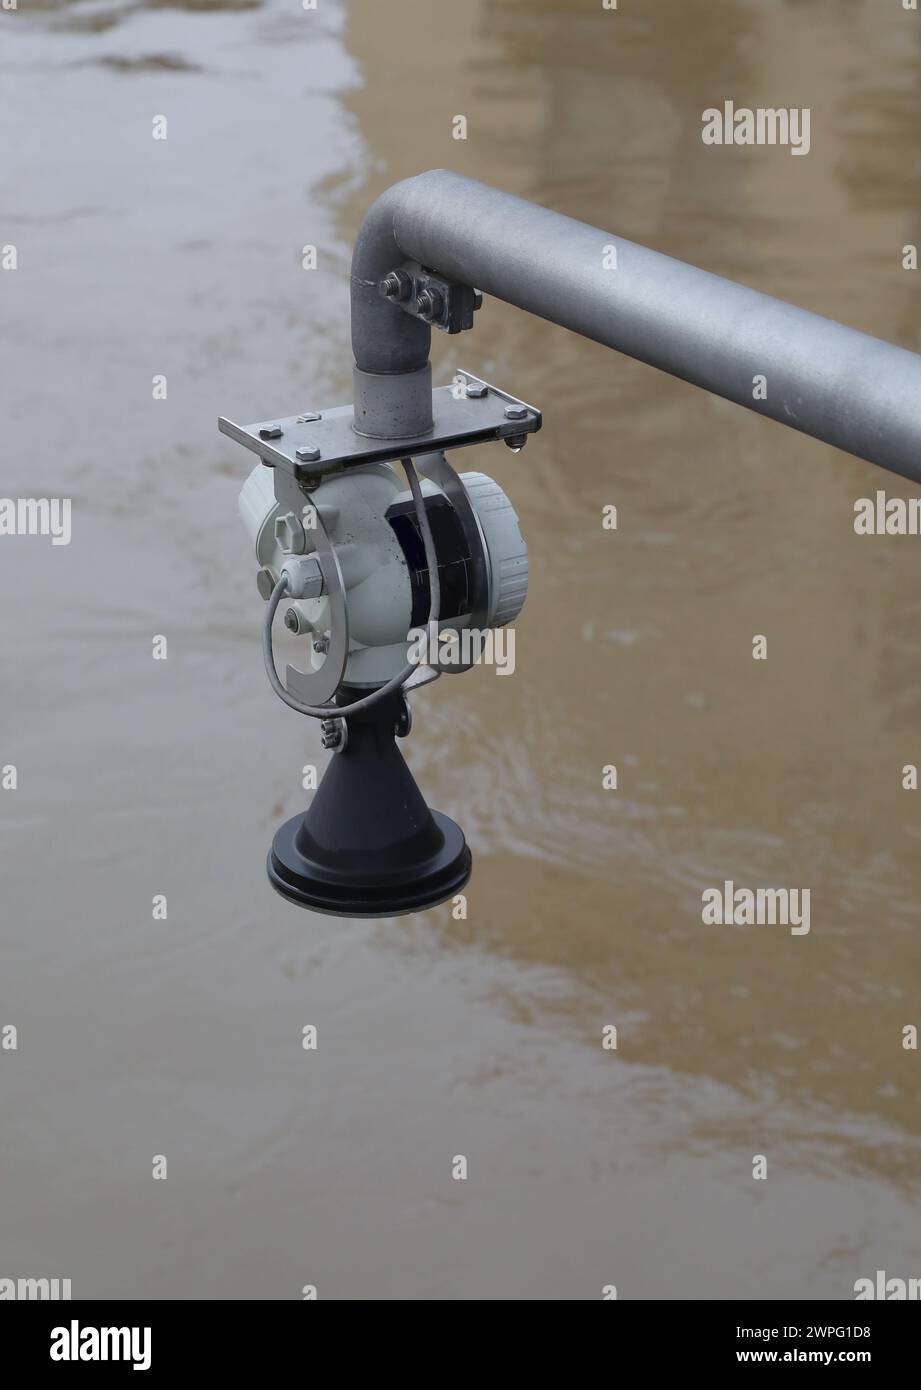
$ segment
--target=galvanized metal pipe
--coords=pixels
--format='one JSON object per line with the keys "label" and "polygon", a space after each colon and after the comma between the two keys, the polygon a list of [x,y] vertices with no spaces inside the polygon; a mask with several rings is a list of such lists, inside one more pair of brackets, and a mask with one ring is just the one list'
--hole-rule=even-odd
{"label": "galvanized metal pipe", "polygon": [[[388,398],[410,419],[406,382],[425,383],[431,328],[382,297],[377,286],[384,275],[408,259],[505,301],[910,479],[921,482],[921,356],[449,171],[436,170],[393,186],[370,209],[356,242],[352,268],[352,337],[358,375],[378,417]],[[767,399],[755,399],[754,378],[765,377]],[[616,248],[616,269],[606,269],[611,247]]]}

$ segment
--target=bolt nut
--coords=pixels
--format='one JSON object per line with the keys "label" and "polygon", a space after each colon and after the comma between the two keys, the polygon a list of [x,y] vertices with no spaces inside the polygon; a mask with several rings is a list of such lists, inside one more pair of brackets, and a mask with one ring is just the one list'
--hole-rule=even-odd
{"label": "bolt nut", "polygon": [[340,718],[331,718],[321,721],[321,742],[324,749],[343,752],[347,739],[347,730],[345,721]]}
{"label": "bolt nut", "polygon": [[324,655],[329,651],[330,642],[327,636],[323,635],[314,639],[313,644],[313,651],[320,655]]}
{"label": "bolt nut", "polygon": [[306,412],[296,417],[296,423],[302,423],[315,422],[322,419],[322,414],[318,412]]}
{"label": "bolt nut", "polygon": [[284,617],[284,624],[287,630],[299,636],[312,633],[313,625],[309,618],[303,611],[300,602],[295,602],[286,611]]}
{"label": "bolt nut", "polygon": [[400,270],[395,270],[382,279],[379,284],[379,291],[386,298],[400,302],[407,300],[411,295],[413,287],[413,278],[407,272]]}
{"label": "bolt nut", "polygon": [[416,305],[418,313],[425,319],[438,319],[442,316],[444,309],[444,300],[442,294],[437,290],[430,287],[421,291],[417,298]]}
{"label": "bolt nut", "polygon": [[512,420],[522,420],[527,418],[529,414],[528,409],[522,405],[508,405],[505,410],[505,417]]}
{"label": "bolt nut", "polygon": [[308,444],[295,449],[295,455],[298,461],[305,462],[314,462],[320,460],[321,456],[321,450],[315,444]]}
{"label": "bolt nut", "polygon": [[260,438],[264,440],[276,439],[282,437],[283,433],[282,429],[279,425],[262,426],[258,432]]}
{"label": "bolt nut", "polygon": [[488,396],[488,387],[483,383],[467,380],[465,384],[465,393],[468,398],[475,399],[480,399]]}

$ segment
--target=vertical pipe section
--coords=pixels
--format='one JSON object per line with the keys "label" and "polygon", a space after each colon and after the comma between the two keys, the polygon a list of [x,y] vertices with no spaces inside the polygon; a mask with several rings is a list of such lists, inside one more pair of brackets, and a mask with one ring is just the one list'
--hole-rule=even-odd
{"label": "vertical pipe section", "polygon": [[[353,259],[352,312],[353,347],[359,372],[387,376],[419,371],[428,358],[429,327],[383,299],[376,286],[389,270],[409,259],[862,458],[921,483],[921,358],[917,355],[613,235],[445,170],[435,170],[393,186],[371,209],[359,235]],[[766,400],[755,399],[755,378],[765,377]]]}

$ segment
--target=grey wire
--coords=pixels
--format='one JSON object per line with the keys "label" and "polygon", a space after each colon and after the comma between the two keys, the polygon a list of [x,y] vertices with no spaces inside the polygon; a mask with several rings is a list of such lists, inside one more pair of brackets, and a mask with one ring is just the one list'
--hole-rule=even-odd
{"label": "grey wire", "polygon": [[[274,619],[281,600],[287,590],[287,578],[283,574],[276,584],[268,601],[263,630],[263,653],[267,675],[273,690],[284,703],[297,712],[321,719],[345,717],[371,707],[403,684],[418,668],[410,663],[396,676],[370,694],[344,706],[332,704],[315,706],[304,704],[290,695],[278,675],[275,667],[272,632]],[[437,621],[440,613],[440,580],[435,546],[419,480],[411,459],[407,457],[401,460],[413,499],[424,547],[430,587],[430,607],[426,626]]]}

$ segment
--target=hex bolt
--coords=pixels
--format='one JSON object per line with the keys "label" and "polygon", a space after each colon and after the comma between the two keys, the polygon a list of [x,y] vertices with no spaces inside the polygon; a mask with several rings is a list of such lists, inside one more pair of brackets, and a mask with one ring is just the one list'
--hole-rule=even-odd
{"label": "hex bolt", "polygon": [[413,284],[412,276],[405,271],[397,270],[390,273],[379,282],[379,292],[390,300],[403,301],[409,298],[412,292]]}
{"label": "hex bolt", "polygon": [[423,318],[436,319],[441,318],[444,308],[444,300],[440,292],[435,289],[429,288],[421,291],[417,299],[417,311]]}
{"label": "hex bolt", "polygon": [[529,413],[527,407],[520,405],[508,405],[505,410],[505,417],[512,420],[521,420],[526,419]]}
{"label": "hex bolt", "polygon": [[466,388],[465,393],[468,398],[475,399],[480,399],[486,397],[488,393],[488,388],[485,384],[468,380],[465,384]]}
{"label": "hex bolt", "polygon": [[305,462],[312,462],[319,461],[321,457],[321,450],[315,444],[308,444],[296,449],[295,454],[298,461]]}
{"label": "hex bolt", "polygon": [[280,426],[276,425],[261,427],[258,432],[261,439],[265,440],[276,439],[282,437],[283,432]]}
{"label": "hex bolt", "polygon": [[284,626],[291,632],[297,633],[299,629],[298,615],[294,608],[289,608],[286,612],[284,618]]}
{"label": "hex bolt", "polygon": [[345,728],[344,721],[335,717],[321,721],[321,743],[323,748],[329,750],[342,751],[345,744]]}
{"label": "hex bolt", "polygon": [[306,412],[296,417],[296,423],[304,423],[320,421],[322,418],[322,414],[318,412]]}

